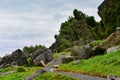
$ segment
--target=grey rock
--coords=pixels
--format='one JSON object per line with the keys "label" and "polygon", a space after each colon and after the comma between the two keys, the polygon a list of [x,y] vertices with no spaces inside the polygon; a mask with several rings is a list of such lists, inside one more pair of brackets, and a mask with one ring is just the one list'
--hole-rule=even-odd
{"label": "grey rock", "polygon": [[71,54],[69,55],[74,56],[79,56],[80,51],[78,47],[76,46],[74,46],[71,50]]}
{"label": "grey rock", "polygon": [[44,63],[46,60],[44,54],[40,54],[40,55],[36,57],[33,61],[35,65],[40,65],[40,63],[41,59]]}
{"label": "grey rock", "polygon": [[120,80],[120,78],[113,75],[108,75],[107,78],[107,80]]}
{"label": "grey rock", "polygon": [[120,46],[114,46],[116,47],[112,47],[107,49],[107,53],[110,53],[114,51],[120,50]]}
{"label": "grey rock", "polygon": [[46,59],[46,63],[51,62],[53,59],[53,54],[51,50],[49,49],[45,49],[44,53],[42,54],[44,54]]}
{"label": "grey rock", "polygon": [[[53,59],[53,54],[51,50],[49,49],[46,49],[42,50],[37,50],[37,51],[32,54],[34,55],[31,55],[32,60],[35,65],[41,65],[42,64],[42,66],[46,66],[44,64],[47,64],[48,63],[52,61]],[[43,61],[45,63],[43,64],[43,63],[40,62]]]}
{"label": "grey rock", "polygon": [[85,59],[90,57],[92,53],[92,49],[90,45],[84,45],[81,50],[80,54],[78,55],[83,59]]}

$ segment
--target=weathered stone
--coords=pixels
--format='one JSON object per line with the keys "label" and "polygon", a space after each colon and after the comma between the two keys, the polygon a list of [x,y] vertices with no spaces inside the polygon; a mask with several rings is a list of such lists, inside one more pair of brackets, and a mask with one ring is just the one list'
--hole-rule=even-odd
{"label": "weathered stone", "polygon": [[[42,50],[38,50],[32,55],[31,56],[32,60],[35,65],[39,65],[46,66],[44,64],[47,64],[47,63],[52,61],[53,59],[53,54],[51,50],[50,49],[46,49],[44,50],[40,51]],[[44,63],[43,65],[43,63],[40,62],[43,61]]]}
{"label": "weathered stone", "polygon": [[46,59],[46,63],[51,62],[53,59],[53,54],[51,50],[49,49],[45,49],[44,53],[42,54],[44,54]]}
{"label": "weathered stone", "polygon": [[120,77],[117,77],[112,75],[108,75],[107,78],[107,80],[120,80]]}
{"label": "weathered stone", "polygon": [[114,51],[120,50],[120,46],[114,46],[116,47],[112,47],[107,49],[107,53],[110,53]]}
{"label": "weathered stone", "polygon": [[116,46],[120,43],[120,33],[114,32],[116,33],[113,33],[105,40],[101,46],[103,48],[107,49],[111,47]]}
{"label": "weathered stone", "polygon": [[76,46],[74,46],[71,50],[71,54],[69,55],[74,56],[79,56],[80,51],[78,47]]}
{"label": "weathered stone", "polygon": [[40,55],[36,57],[33,61],[35,65],[40,65],[40,63],[41,59],[44,63],[46,60],[44,54],[40,54]]}
{"label": "weathered stone", "polygon": [[84,45],[82,48],[80,53],[79,56],[83,59],[89,58],[92,54],[92,49],[90,45]]}

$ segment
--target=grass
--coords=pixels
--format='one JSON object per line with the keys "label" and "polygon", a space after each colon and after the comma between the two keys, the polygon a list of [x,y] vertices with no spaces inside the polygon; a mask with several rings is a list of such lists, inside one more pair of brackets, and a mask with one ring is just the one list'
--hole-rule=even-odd
{"label": "grass", "polygon": [[59,55],[63,55],[70,54],[70,52],[61,52],[59,53],[55,53],[54,55],[54,59],[59,57]]}
{"label": "grass", "polygon": [[106,76],[110,74],[112,74],[116,76],[120,76],[120,50],[119,50],[115,52],[113,52],[110,54],[101,55],[90,58],[86,60],[81,60],[80,64],[76,65],[73,65],[73,62],[66,64],[61,64],[59,68],[59,70],[67,71],[71,71],[76,72],[84,73],[92,75]]}
{"label": "grass", "polygon": [[0,73],[1,72],[13,71],[13,68],[11,67],[6,67],[8,68],[4,68],[0,69]]}
{"label": "grass", "polygon": [[45,73],[39,76],[35,79],[33,80],[79,80],[68,76],[60,75],[62,74],[57,74],[49,72],[47,73]]}
{"label": "grass", "polygon": [[[38,70],[39,69],[41,68],[39,67],[21,67],[25,69],[25,72],[15,72],[11,74],[5,75],[0,75],[0,80],[22,80],[27,76],[34,73],[34,71]],[[10,69],[7,71],[12,71],[10,70],[15,71],[16,71],[16,69]],[[8,68],[1,70],[1,72],[5,72],[3,71],[7,72],[5,70]]]}

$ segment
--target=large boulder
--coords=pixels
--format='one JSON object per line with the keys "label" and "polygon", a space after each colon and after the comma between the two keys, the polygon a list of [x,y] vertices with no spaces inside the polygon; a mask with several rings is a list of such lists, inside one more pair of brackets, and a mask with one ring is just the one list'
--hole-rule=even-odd
{"label": "large boulder", "polygon": [[[53,59],[53,54],[51,50],[49,49],[45,49],[43,50],[38,50],[31,55],[31,58],[35,66],[36,65],[41,65],[42,64],[42,67],[45,63],[46,65],[47,63],[52,61]],[[41,62],[42,60],[42,63]],[[43,63],[44,63],[44,64],[43,64]]]}
{"label": "large boulder", "polygon": [[43,53],[46,59],[46,63],[51,62],[53,59],[53,54],[51,50],[49,49],[45,49]]}
{"label": "large boulder", "polygon": [[28,64],[27,60],[27,56],[24,54],[26,53],[24,53],[19,49],[15,51],[10,55],[10,58],[12,62],[11,63],[13,62],[17,64],[14,65],[22,66],[23,65],[27,65]]}
{"label": "large boulder", "polygon": [[74,46],[71,50],[71,54],[69,55],[74,56],[79,56],[80,51],[78,47],[79,46]]}
{"label": "large boulder", "polygon": [[7,55],[2,58],[0,62],[0,68],[4,68],[9,66],[12,65],[16,65],[21,66],[29,64],[28,63],[26,58],[28,57],[19,49],[15,50],[17,51],[12,52],[12,54],[11,55]]}
{"label": "large boulder", "polygon": [[41,65],[41,61],[46,62],[46,60],[44,54],[40,54],[40,55],[36,57],[33,61],[35,65]]}
{"label": "large boulder", "polygon": [[92,49],[90,45],[84,45],[81,49],[81,51],[79,55],[82,59],[85,59],[91,57],[92,53]]}

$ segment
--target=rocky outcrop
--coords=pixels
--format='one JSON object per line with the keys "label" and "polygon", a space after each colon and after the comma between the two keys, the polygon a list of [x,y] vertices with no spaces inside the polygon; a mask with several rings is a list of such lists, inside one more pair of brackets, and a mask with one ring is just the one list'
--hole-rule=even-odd
{"label": "rocky outcrop", "polygon": [[98,8],[98,13],[99,15],[102,19],[102,21],[106,30],[105,33],[105,34],[109,34],[107,36],[111,34],[111,33],[115,31],[116,27],[120,26],[120,1],[118,0],[104,0],[100,6]]}
{"label": "rocky outcrop", "polygon": [[69,55],[74,56],[79,56],[80,51],[78,47],[79,46],[74,46],[71,50],[71,54]]}
{"label": "rocky outcrop", "polygon": [[91,57],[92,53],[92,47],[89,45],[84,45],[81,50],[80,54],[78,55],[83,59],[85,59]]}
{"label": "rocky outcrop", "polygon": [[104,42],[101,46],[102,47],[106,49],[107,49],[114,46],[118,45],[120,42],[120,33],[116,32],[114,33],[112,33]]}
{"label": "rocky outcrop", "polygon": [[18,66],[22,66],[26,65],[27,66],[29,64],[27,58],[31,58],[31,62],[33,62],[33,67],[34,65],[37,66],[35,65],[39,66],[37,65],[44,66],[46,65],[44,64],[48,64],[47,63],[52,61],[53,59],[53,55],[50,49],[41,50],[37,50],[37,51],[30,55],[26,53],[25,53],[19,49],[13,52],[12,53],[11,55],[7,55],[0,59],[0,68],[4,68],[9,66],[13,66],[12,67],[17,65]]}
{"label": "rocky outcrop", "polygon": [[[52,51],[56,51],[61,52],[59,51],[64,51],[64,49],[72,47],[71,46],[71,44],[73,48],[73,46],[84,45],[88,43],[89,43],[89,42],[94,40],[94,35],[90,26],[88,26],[84,20],[79,20],[81,21],[76,21],[70,24],[72,25],[69,25],[69,29],[68,29],[63,33],[58,34],[60,35],[55,35],[55,40],[56,38],[55,44],[54,42],[50,48]],[[68,44],[68,41],[70,45],[65,45]],[[64,42],[65,41],[67,42]]]}
{"label": "rocky outcrop", "polygon": [[24,54],[26,53],[24,53],[19,49],[13,52],[12,53],[11,55],[7,55],[2,58],[0,62],[0,68],[9,67],[7,66],[14,65],[19,65],[17,66],[27,65],[28,63],[26,58],[28,57]]}
{"label": "rocky outcrop", "polygon": [[36,65],[42,65],[43,67],[44,64],[48,64],[47,63],[52,61],[53,59],[53,54],[51,50],[50,49],[47,49],[43,50],[38,50],[31,55],[31,58],[35,66]]}

